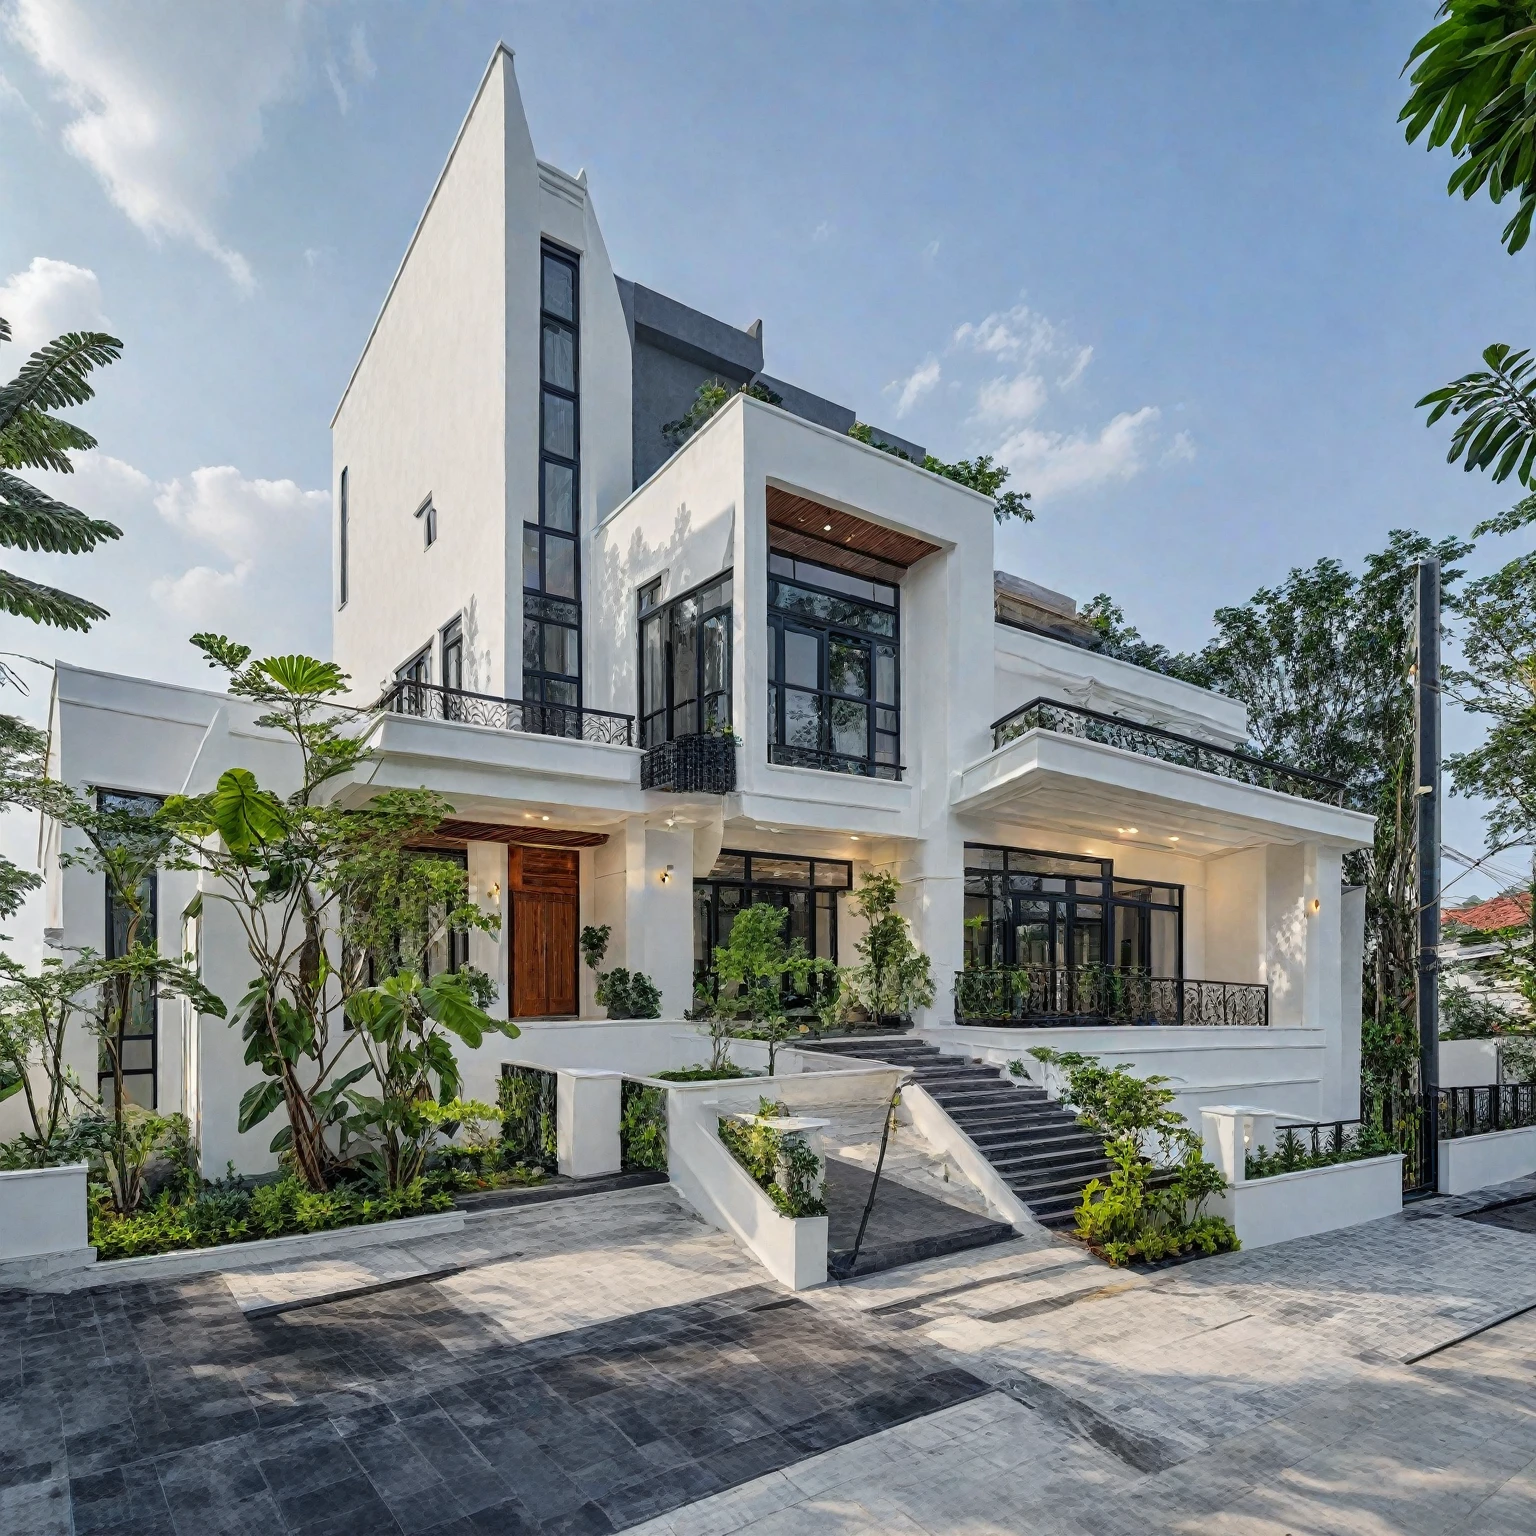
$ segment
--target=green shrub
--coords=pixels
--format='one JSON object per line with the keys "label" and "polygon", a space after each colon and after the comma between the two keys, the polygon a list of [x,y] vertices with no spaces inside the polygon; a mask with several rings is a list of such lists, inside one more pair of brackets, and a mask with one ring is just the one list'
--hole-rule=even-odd
{"label": "green shrub", "polygon": [[1245,1175],[1251,1180],[1393,1154],[1401,1149],[1377,1122],[1365,1122],[1356,1131],[1322,1142],[1315,1151],[1309,1140],[1297,1135],[1295,1128],[1288,1127],[1277,1132],[1277,1144],[1273,1151],[1261,1145],[1245,1155]]}
{"label": "green shrub", "polygon": [[621,1166],[625,1171],[636,1170],[665,1171],[669,1165],[664,1091],[627,1079],[622,1083],[620,1128]]}
{"label": "green shrub", "polygon": [[343,1186],[317,1194],[292,1174],[248,1190],[235,1185],[211,1185],[190,1196],[169,1187],[159,1198],[128,1217],[115,1213],[105,1187],[96,1186],[89,1239],[103,1261],[334,1229],[450,1209],[453,1197],[446,1193],[430,1193],[419,1178],[404,1190],[372,1197]]}
{"label": "green shrub", "polygon": [[767,1194],[781,1214],[792,1218],[825,1215],[827,1210],[820,1194],[822,1163],[801,1134],[780,1132],[762,1123],[762,1119],[786,1116],[785,1105],[761,1097],[756,1121],[746,1122],[722,1118],[718,1122],[720,1140]]}
{"label": "green shrub", "polygon": [[698,1065],[680,1069],[670,1069],[650,1074],[657,1079],[674,1082],[693,1082],[747,1078],[754,1074],[727,1061],[723,1066],[717,1068],[705,1065]]}
{"label": "green shrub", "polygon": [[[1220,1170],[1203,1158],[1202,1142],[1172,1107],[1174,1096],[1164,1076],[1136,1077],[1123,1066],[1105,1067],[1093,1057],[1036,1047],[1029,1055],[1064,1072],[1067,1084],[1061,1101],[1078,1111],[1078,1121],[1103,1137],[1105,1155],[1113,1165],[1107,1183],[1095,1177],[1086,1187],[1075,1213],[1077,1235],[1113,1265],[1155,1261],[1197,1251],[1207,1255],[1239,1248],[1236,1232],[1225,1219],[1201,1214],[1205,1200],[1227,1187]],[[1021,1076],[1022,1061],[1009,1064]]]}

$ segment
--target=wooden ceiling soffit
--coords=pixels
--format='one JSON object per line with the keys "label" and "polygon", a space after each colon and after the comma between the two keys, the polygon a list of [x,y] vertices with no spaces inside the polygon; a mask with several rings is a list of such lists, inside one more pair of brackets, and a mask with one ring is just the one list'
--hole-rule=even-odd
{"label": "wooden ceiling soffit", "polygon": [[824,551],[819,557],[806,554],[806,558],[827,558],[833,548],[848,554],[865,556],[905,569],[939,550],[940,546],[915,536],[895,531],[865,519],[771,485],[767,486],[767,519],[770,525],[815,541]]}
{"label": "wooden ceiling soffit", "polygon": [[424,847],[458,848],[469,842],[490,842],[516,846],[529,846],[563,848],[583,848],[600,846],[608,841],[608,834],[599,832],[510,825],[455,819],[444,819],[431,837],[419,840],[418,845]]}

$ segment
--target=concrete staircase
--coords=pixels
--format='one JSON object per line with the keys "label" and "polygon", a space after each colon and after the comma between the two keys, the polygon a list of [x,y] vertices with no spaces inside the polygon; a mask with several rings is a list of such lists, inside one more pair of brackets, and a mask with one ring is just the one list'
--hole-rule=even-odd
{"label": "concrete staircase", "polygon": [[941,1054],[938,1048],[910,1036],[891,1036],[880,1040],[850,1039],[817,1042],[804,1048],[904,1067],[972,1141],[1042,1225],[1055,1228],[1072,1226],[1073,1212],[1087,1183],[1094,1177],[1107,1178],[1110,1167],[1099,1137],[1077,1125],[1076,1117],[1047,1098],[1043,1089],[1003,1079],[996,1068]]}

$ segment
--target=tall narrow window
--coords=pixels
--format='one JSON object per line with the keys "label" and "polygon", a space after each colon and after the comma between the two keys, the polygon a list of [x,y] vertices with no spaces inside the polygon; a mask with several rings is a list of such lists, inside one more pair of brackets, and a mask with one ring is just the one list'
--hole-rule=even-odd
{"label": "tall narrow window", "polygon": [[731,728],[731,621],[732,577],[728,574],[660,608],[653,584],[640,591],[641,745],[649,747],[670,739],[706,732],[728,732]]}
{"label": "tall narrow window", "polygon": [[349,537],[348,514],[348,470],[345,466],[341,471],[339,487],[339,606],[345,606],[348,598],[348,541]]}
{"label": "tall narrow window", "polygon": [[893,585],[776,552],[770,554],[768,589],[769,758],[770,762],[894,779],[901,778],[899,718],[899,590]]}
{"label": "tall narrow window", "polygon": [[431,646],[424,648],[396,670],[396,681],[399,686],[394,707],[397,713],[424,716],[435,713],[431,707],[434,701],[431,691]]}
{"label": "tall narrow window", "polygon": [[[135,986],[114,1035],[101,1037],[98,1049],[98,1096],[109,1109],[115,1102],[114,1054],[120,1064],[125,1102],[153,1110],[157,1104],[157,1010],[154,984],[146,982]],[[118,897],[110,881],[106,881],[106,958],[121,958],[138,946],[153,944],[157,937],[158,879],[153,871],[140,884],[137,903],[131,905]],[[127,818],[152,815],[162,803],[159,797],[99,790],[98,809]],[[130,841],[134,835],[130,827],[123,836]]]}
{"label": "tall narrow window", "polygon": [[424,549],[429,548],[436,542],[438,529],[436,508],[432,500],[429,496],[426,501],[419,507],[415,515],[422,525],[423,529]]}
{"label": "tall narrow window", "polygon": [[445,689],[459,691],[463,690],[463,639],[461,618],[455,618],[441,631],[441,682]]}
{"label": "tall narrow window", "polygon": [[579,296],[576,258],[546,245],[542,252],[540,457],[537,516],[524,524],[524,634],[523,643],[525,728],[558,735],[581,735],[581,582],[579,544]]}

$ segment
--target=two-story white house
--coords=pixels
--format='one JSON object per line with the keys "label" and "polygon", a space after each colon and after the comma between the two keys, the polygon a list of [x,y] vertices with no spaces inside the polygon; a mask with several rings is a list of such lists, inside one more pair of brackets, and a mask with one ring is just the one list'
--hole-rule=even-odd
{"label": "two-story white house", "polygon": [[[501,1008],[519,1019],[596,1014],[575,938],[587,922],[611,926],[610,962],[649,973],[662,990],[664,1018],[679,1018],[736,912],[758,900],[780,904],[812,954],[851,964],[858,933],[849,897],[864,869],[892,869],[939,990],[917,1027],[974,1046],[1081,1040],[1216,1095],[1261,1100],[1305,1119],[1357,1114],[1362,901],[1341,884],[1342,857],[1371,840],[1371,818],[1342,807],[1334,786],[1243,755],[1245,713],[1234,702],[1100,653],[1069,599],[995,569],[993,504],[920,466],[922,449],[881,433],[907,460],[849,437],[854,411],[765,374],[763,327],[734,328],[614,274],[587,183],[537,159],[507,50],[496,51],[333,419],[334,653],[369,716],[370,760],[335,792],[350,804],[390,786],[432,787],[455,807],[444,839],[462,851],[475,897],[503,916],[500,940],[473,935],[469,958],[498,979]],[[241,704],[211,693],[59,666],[51,721],[54,771],[88,788],[158,796],[211,783],[221,769],[270,751]],[[134,1052],[136,1096],[193,1115],[210,1165],[260,1166],[268,1135],[236,1137],[233,1108],[250,1077],[230,1030],[166,1003]],[[62,944],[110,944],[102,892],[50,857],[50,902]],[[667,433],[707,381],[760,384],[778,405],[738,392],[679,447]],[[204,979],[232,1000],[249,979],[237,943],[202,937]],[[181,946],[193,890],[160,876],[160,941]]]}

